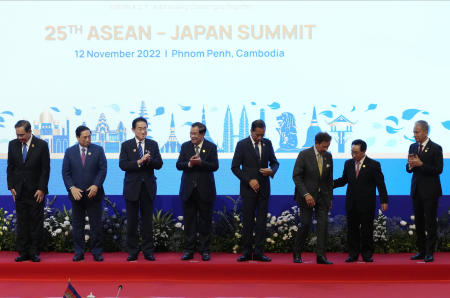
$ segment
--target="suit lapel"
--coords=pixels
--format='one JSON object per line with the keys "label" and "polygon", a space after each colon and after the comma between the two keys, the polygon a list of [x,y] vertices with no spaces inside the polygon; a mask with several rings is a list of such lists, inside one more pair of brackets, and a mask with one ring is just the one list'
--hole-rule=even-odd
{"label": "suit lapel", "polygon": [[314,166],[313,168],[316,169],[317,176],[320,177],[321,177],[320,174],[317,158],[314,148],[313,146],[311,149],[310,157],[311,155],[310,159],[311,157],[311,162],[312,162]]}
{"label": "suit lapel", "polygon": [[[36,142],[35,138],[36,138],[33,134],[32,140],[30,144],[30,146],[27,150],[27,155],[24,163],[27,163],[30,158],[30,157],[34,152],[36,148]],[[19,151],[22,152],[22,150]]]}

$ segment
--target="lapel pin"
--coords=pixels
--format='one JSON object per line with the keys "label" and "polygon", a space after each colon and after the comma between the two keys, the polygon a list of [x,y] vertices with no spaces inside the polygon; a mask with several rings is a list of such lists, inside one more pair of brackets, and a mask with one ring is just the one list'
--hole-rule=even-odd
{"label": "lapel pin", "polygon": [[33,144],[30,146],[34,148],[36,146]]}
{"label": "lapel pin", "polygon": [[205,153],[206,152],[203,148],[202,152]]}
{"label": "lapel pin", "polygon": [[91,152],[88,152],[88,155],[91,155]]}
{"label": "lapel pin", "polygon": [[428,152],[428,148],[427,150],[426,148],[425,153]]}
{"label": "lapel pin", "polygon": [[136,152],[136,149],[133,149],[133,152]]}
{"label": "lapel pin", "polygon": [[365,168],[365,165],[363,163],[362,168]]}

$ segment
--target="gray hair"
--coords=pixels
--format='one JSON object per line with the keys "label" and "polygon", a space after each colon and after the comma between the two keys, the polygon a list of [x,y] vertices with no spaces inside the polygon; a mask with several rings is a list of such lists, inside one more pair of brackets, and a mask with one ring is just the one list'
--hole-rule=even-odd
{"label": "gray hair", "polygon": [[423,130],[427,132],[429,131],[429,126],[427,122],[423,120],[419,120],[415,122],[415,125],[420,127]]}

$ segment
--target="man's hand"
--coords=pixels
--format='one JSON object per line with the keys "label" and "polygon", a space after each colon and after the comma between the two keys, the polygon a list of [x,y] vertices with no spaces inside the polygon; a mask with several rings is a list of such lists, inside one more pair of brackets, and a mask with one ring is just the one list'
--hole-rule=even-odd
{"label": "man's hand", "polygon": [[14,202],[15,202],[17,193],[16,193],[15,189],[12,189],[10,190],[13,197]]}
{"label": "man's hand", "polygon": [[36,202],[39,203],[41,203],[43,201],[44,197],[44,193],[43,191],[38,189],[35,193],[34,196],[35,199],[36,197]]}
{"label": "man's hand", "polygon": [[196,166],[196,165],[199,166],[201,165],[202,161],[199,155],[195,155],[191,157],[189,161],[191,167]]}
{"label": "man's hand", "polygon": [[79,200],[83,197],[82,196],[83,191],[80,189],[74,186],[70,189],[72,195],[74,199],[78,201]]}
{"label": "man's hand", "polygon": [[308,206],[312,208],[313,207],[315,206],[315,201],[313,197],[311,196],[313,195],[307,194],[305,197],[306,202]]}
{"label": "man's hand", "polygon": [[95,185],[91,185],[87,190],[88,194],[88,198],[92,198],[95,197],[98,191],[98,187]]}
{"label": "man's hand", "polygon": [[258,192],[260,187],[259,183],[257,179],[252,179],[249,181],[249,185],[253,190],[254,192]]}
{"label": "man's hand", "polygon": [[263,168],[259,169],[259,172],[264,176],[272,176],[273,174],[273,170],[269,168]]}
{"label": "man's hand", "polygon": [[383,203],[382,205],[381,203],[381,209],[383,212],[387,210],[388,208],[388,204],[387,203]]}
{"label": "man's hand", "polygon": [[144,163],[149,161],[150,159],[150,153],[145,153],[147,154],[144,154],[142,158],[138,160],[138,165],[142,165]]}
{"label": "man's hand", "polygon": [[415,156],[411,156],[408,158],[408,162],[410,169],[411,169],[415,167],[419,167],[423,165],[423,163],[417,155],[413,155]]}

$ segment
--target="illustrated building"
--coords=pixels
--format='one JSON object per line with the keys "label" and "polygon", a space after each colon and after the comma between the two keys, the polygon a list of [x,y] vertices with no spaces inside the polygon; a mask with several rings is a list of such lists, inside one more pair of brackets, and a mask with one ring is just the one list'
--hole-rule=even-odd
{"label": "illustrated building", "polygon": [[[213,143],[214,143],[210,135],[209,131],[208,127],[205,135],[205,139]],[[206,127],[206,123],[205,110],[203,105],[202,114],[202,125],[203,123]]]}
{"label": "illustrated building", "polygon": [[249,136],[249,123],[246,111],[245,106],[243,106],[241,113],[239,125],[239,140],[241,140]]}
{"label": "illustrated building", "polygon": [[233,152],[234,150],[234,145],[233,138],[234,140],[233,129],[233,123],[230,108],[228,105],[226,112],[224,122],[223,144],[222,152]]}
{"label": "illustrated building", "polygon": [[123,125],[122,121],[120,121],[116,130],[110,129],[108,124],[104,113],[101,113],[99,119],[98,123],[95,130],[91,131],[91,142],[98,145],[103,147],[105,153],[119,153],[121,144],[123,142],[126,140],[126,130]]}
{"label": "illustrated building", "polygon": [[33,124],[33,135],[39,138],[44,140],[48,143],[50,152],[53,153],[64,153],[69,146],[69,120],[66,120],[66,127],[64,128],[61,127],[59,121],[53,119],[53,117],[50,111],[45,111],[40,114],[39,121],[35,120]]}
{"label": "illustrated building", "polygon": [[313,111],[313,113],[311,123],[307,131],[306,138],[306,140],[303,146],[302,145],[302,149],[310,148],[310,147],[314,146],[315,142],[315,135],[320,132],[321,132],[321,130],[319,126],[316,114],[316,110],[314,106]]}
{"label": "illustrated building", "polygon": [[177,138],[175,134],[175,128],[173,112],[171,115],[170,132],[169,138],[167,142],[161,147],[161,153],[176,153],[180,152],[181,146],[177,139]]}
{"label": "illustrated building", "polygon": [[331,122],[329,124],[331,128],[331,133],[333,133],[337,134],[338,152],[340,153],[344,153],[345,151],[345,144],[350,134],[355,123],[352,122],[342,115],[340,115],[335,119]]}
{"label": "illustrated building", "polygon": [[148,125],[147,133],[148,131],[147,138],[149,139],[153,139],[149,132],[153,131],[150,129],[150,125],[149,114],[148,116],[146,105],[144,101],[141,101],[141,106],[139,112],[139,117],[142,117],[146,119],[147,121],[147,127]]}

